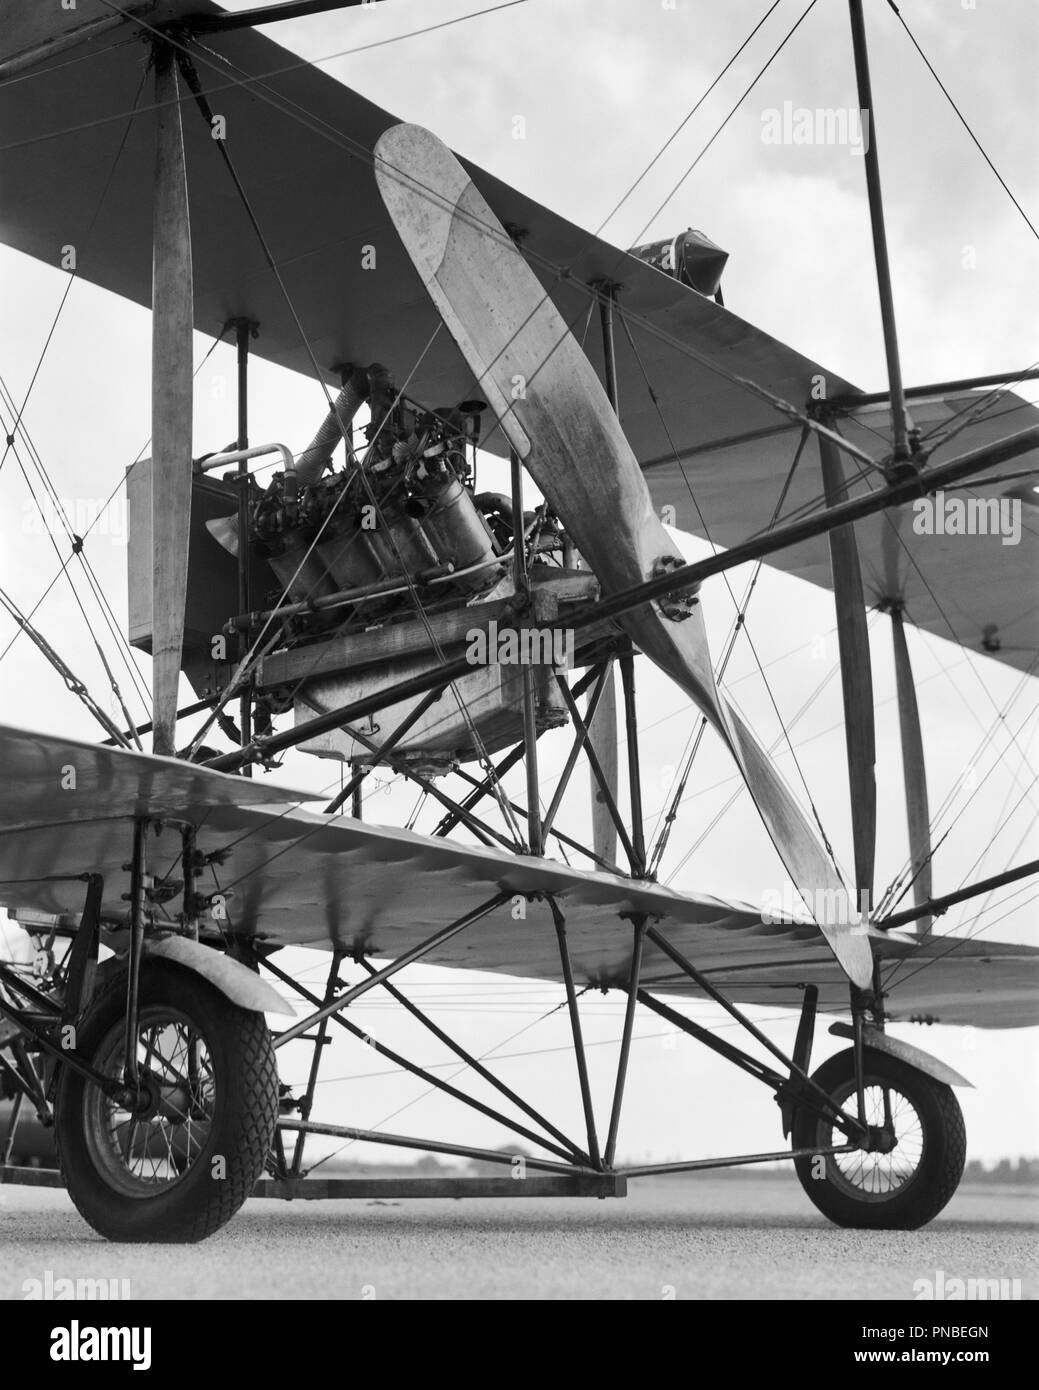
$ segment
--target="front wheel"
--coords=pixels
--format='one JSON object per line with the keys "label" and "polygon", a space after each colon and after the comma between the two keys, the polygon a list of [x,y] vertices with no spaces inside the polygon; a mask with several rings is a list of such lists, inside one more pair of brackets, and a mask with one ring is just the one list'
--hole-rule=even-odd
{"label": "front wheel", "polygon": [[[238,1007],[197,974],[169,962],[144,959],[140,971],[137,1061],[145,1102],[135,1113],[67,1066],[61,1068],[55,1103],[55,1132],[62,1171],[71,1198],[88,1223],[103,1236],[116,1241],[188,1242],[202,1240],[226,1223],[248,1197],[263,1170],[277,1115],[277,1068],[264,1016]],[[76,1052],[105,1076],[122,1079],[125,1056],[126,975],[122,973],[105,986],[77,1025]]]}
{"label": "front wheel", "polygon": [[[886,1129],[889,1137],[870,1153],[862,1149],[835,1155],[818,1152],[847,1143],[846,1136],[826,1118],[802,1105],[794,1114],[793,1149],[811,1151],[793,1160],[801,1184],[816,1208],[840,1226],[876,1229],[917,1229],[933,1219],[946,1205],[958,1186],[964,1168],[966,1144],[964,1118],[952,1089],[889,1054],[866,1049],[864,1056],[865,1120],[878,1138]],[[846,1050],[825,1061],[812,1078],[846,1114],[856,1118],[858,1113],[853,1049]]]}

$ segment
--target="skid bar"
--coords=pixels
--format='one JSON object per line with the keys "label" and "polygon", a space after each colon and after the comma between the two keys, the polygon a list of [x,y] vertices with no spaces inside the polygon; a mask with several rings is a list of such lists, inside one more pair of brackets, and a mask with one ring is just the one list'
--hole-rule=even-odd
{"label": "skid bar", "polygon": [[281,1199],[323,1200],[396,1198],[405,1199],[456,1199],[464,1197],[517,1198],[583,1197],[588,1198],[622,1197],[628,1195],[626,1178],[616,1173],[591,1175],[580,1173],[572,1176],[530,1175],[520,1179],[510,1177],[441,1177],[401,1178],[393,1177],[336,1179],[308,1178],[296,1181],[260,1180],[253,1192],[254,1197]]}

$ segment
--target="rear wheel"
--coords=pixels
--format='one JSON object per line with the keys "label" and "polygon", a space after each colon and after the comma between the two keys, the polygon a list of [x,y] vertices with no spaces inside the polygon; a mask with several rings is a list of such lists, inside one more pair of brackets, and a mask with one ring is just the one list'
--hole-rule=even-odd
{"label": "rear wheel", "polygon": [[[55,1102],[55,1130],[61,1165],[70,1196],[86,1220],[101,1234],[116,1241],[188,1242],[202,1240],[227,1222],[249,1195],[264,1166],[277,1114],[277,1069],[264,1016],[236,1006],[203,978],[172,963],[146,959],[141,966],[136,1058],[146,1103],[135,1113],[65,1065],[61,1070]],[[105,987],[77,1025],[77,1052],[102,1074],[121,1079],[125,1060],[126,975],[119,975]]]}
{"label": "rear wheel", "polygon": [[[880,1144],[871,1151],[861,1150],[829,1156],[818,1151],[848,1142],[830,1120],[802,1106],[794,1115],[793,1149],[816,1151],[795,1159],[797,1174],[809,1198],[820,1211],[840,1226],[879,1229],[916,1229],[933,1219],[950,1200],[962,1176],[966,1146],[963,1116],[952,1089],[889,1054],[865,1050],[865,1118]],[[829,1058],[812,1077],[848,1116],[858,1117],[853,1049]]]}

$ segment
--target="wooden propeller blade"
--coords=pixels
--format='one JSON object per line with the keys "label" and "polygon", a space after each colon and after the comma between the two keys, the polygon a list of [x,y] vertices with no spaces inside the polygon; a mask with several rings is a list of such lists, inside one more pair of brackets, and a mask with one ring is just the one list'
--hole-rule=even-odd
{"label": "wooden propeller blade", "polygon": [[[605,393],[585,354],[511,239],[451,152],[426,130],[402,124],[384,133],[376,147],[376,176],[386,207],[429,293],[510,442],[608,594],[639,583],[680,559],[654,508],[644,476]],[[856,985],[869,987],[873,965],[867,926],[855,920],[856,908],[820,841],[770,759],[717,690],[701,605],[697,602],[675,614],[672,605],[647,603],[618,619],[637,647],[686,691],[725,739],[782,861],[840,964]]]}
{"label": "wooden propeller blade", "polygon": [[193,282],[188,197],[178,78],[173,49],[162,43],[155,49],[156,148],[153,227],[152,456],[153,585],[152,616],[153,698],[153,752],[163,755],[173,755],[187,579],[191,492]]}

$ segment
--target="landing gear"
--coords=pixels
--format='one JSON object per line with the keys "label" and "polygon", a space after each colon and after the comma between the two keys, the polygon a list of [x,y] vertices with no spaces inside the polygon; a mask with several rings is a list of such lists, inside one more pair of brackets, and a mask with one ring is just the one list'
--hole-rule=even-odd
{"label": "landing gear", "polygon": [[[846,1139],[831,1121],[804,1105],[796,1110],[793,1127],[793,1149],[818,1151],[795,1159],[796,1172],[808,1196],[821,1212],[840,1226],[876,1229],[917,1229],[933,1219],[950,1200],[963,1174],[966,1142],[962,1112],[951,1088],[893,1056],[868,1049],[864,1053],[864,1118],[869,1127],[868,1146],[851,1152],[826,1154],[817,1152],[839,1146]],[[815,1073],[813,1079],[848,1115],[858,1117],[858,1103],[853,1048],[829,1058]]]}
{"label": "landing gear", "polygon": [[[249,1196],[265,1165],[277,1114],[278,1084],[274,1053],[263,1015],[237,1007],[199,975],[169,962],[145,959],[140,970],[136,1048],[139,1089],[137,1101],[106,1095],[98,1084],[63,1065],[55,1102],[55,1130],[61,1166],[70,1195],[84,1218],[102,1235],[116,1241],[192,1242],[202,1240],[227,1222]],[[104,1076],[123,1078],[126,1056],[126,975],[121,973],[105,986],[76,1026],[76,1051]]]}

